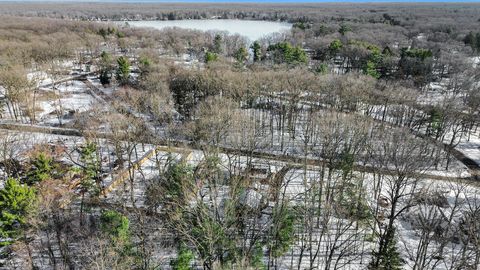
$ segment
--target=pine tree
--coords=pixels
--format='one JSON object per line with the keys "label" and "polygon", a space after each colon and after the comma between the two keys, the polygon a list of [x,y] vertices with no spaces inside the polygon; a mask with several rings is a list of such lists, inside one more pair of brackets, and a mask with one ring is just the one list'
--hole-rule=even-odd
{"label": "pine tree", "polygon": [[256,62],[260,61],[261,59],[261,47],[258,41],[255,41],[250,48],[253,50],[253,61]]}
{"label": "pine tree", "polygon": [[33,184],[47,179],[51,177],[52,172],[54,169],[53,163],[53,159],[51,157],[44,153],[41,152],[35,156],[31,161],[31,167],[27,174],[27,177],[26,182],[29,184]]}
{"label": "pine tree", "polygon": [[106,85],[110,84],[111,77],[111,73],[113,68],[113,61],[112,56],[108,53],[104,51],[101,53],[100,64],[99,62],[100,68],[100,76],[99,78],[102,85]]}
{"label": "pine tree", "polygon": [[217,60],[218,58],[218,54],[211,52],[206,52],[205,57],[205,63],[209,63]]}
{"label": "pine tree", "polygon": [[[19,181],[10,177],[5,183],[4,188],[0,190],[0,238],[15,238],[18,234],[20,227],[27,223],[27,218],[34,208],[35,200],[36,197],[34,188],[25,185],[21,185]],[[7,242],[0,242],[0,246],[7,244],[9,244],[8,240]]]}
{"label": "pine tree", "polygon": [[348,32],[352,31],[351,30],[350,26],[343,24],[342,24],[339,29],[338,32],[343,36]]}
{"label": "pine tree", "polygon": [[214,52],[218,54],[221,54],[223,50],[222,49],[222,38],[219,34],[215,35],[214,44]]}
{"label": "pine tree", "polygon": [[235,57],[238,62],[242,64],[246,62],[248,59],[248,52],[246,48],[242,47],[235,53]]}
{"label": "pine tree", "polygon": [[179,250],[177,258],[171,261],[170,264],[171,265],[173,270],[187,270],[192,269],[191,264],[191,263],[194,258],[194,256],[192,252],[184,245],[182,245]]}
{"label": "pine tree", "polygon": [[395,229],[393,229],[389,232],[387,232],[387,236],[385,240],[385,248],[373,254],[374,260],[369,264],[369,269],[376,270],[401,270],[403,264],[399,253],[397,249],[397,241]]}
{"label": "pine tree", "polygon": [[101,221],[101,227],[102,231],[108,235],[115,242],[123,244],[128,244],[130,240],[130,230],[129,219],[125,216],[118,212],[111,210],[102,212],[100,219]]}
{"label": "pine tree", "polygon": [[130,77],[130,63],[126,56],[122,56],[117,59],[118,68],[117,69],[116,78],[121,85],[123,85],[127,84]]}

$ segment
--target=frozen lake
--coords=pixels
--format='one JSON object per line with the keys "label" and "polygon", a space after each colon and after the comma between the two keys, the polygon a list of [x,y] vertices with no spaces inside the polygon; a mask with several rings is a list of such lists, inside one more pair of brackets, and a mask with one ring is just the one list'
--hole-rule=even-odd
{"label": "frozen lake", "polygon": [[129,25],[137,27],[150,27],[160,29],[171,27],[177,27],[187,29],[192,29],[204,31],[226,31],[232,34],[239,34],[246,37],[252,42],[272,33],[288,31],[292,25],[288,23],[280,22],[263,21],[243,20],[217,19],[213,19],[211,20],[180,20],[158,21],[128,21]]}

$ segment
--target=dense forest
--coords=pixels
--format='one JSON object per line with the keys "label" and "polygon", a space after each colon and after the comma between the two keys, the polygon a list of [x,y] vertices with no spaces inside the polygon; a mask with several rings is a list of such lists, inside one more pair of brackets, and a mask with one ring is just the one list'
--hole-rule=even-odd
{"label": "dense forest", "polygon": [[[480,4],[316,4],[214,5],[208,4],[0,3],[0,269],[415,269],[480,269]],[[181,19],[231,19],[291,22],[291,31],[272,34],[255,41],[227,32],[167,28],[162,30],[132,27],[129,20],[177,20]]]}

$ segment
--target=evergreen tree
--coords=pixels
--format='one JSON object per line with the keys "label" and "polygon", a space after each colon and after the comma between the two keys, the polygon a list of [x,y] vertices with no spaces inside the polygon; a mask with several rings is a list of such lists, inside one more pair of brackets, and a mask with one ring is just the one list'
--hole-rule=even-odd
{"label": "evergreen tree", "polygon": [[100,77],[99,75],[100,83],[104,86],[110,84],[110,75],[108,71],[104,70],[100,71]]}
{"label": "evergreen tree", "polygon": [[106,29],[102,28],[98,31],[98,34],[104,38],[105,40],[108,35],[108,31]]}
{"label": "evergreen tree", "polygon": [[214,42],[214,52],[218,54],[221,54],[223,50],[222,49],[222,38],[219,34],[215,35]]}
{"label": "evergreen tree", "polygon": [[[26,224],[28,215],[33,211],[36,197],[34,188],[25,185],[21,185],[17,179],[9,178],[5,183],[4,188],[0,190],[0,238],[7,239],[14,239],[18,234],[21,226]],[[9,244],[10,240],[5,242],[0,242],[0,246]]]}
{"label": "evergreen tree", "polygon": [[339,52],[343,45],[341,41],[337,39],[336,39],[332,41],[329,46],[328,49],[329,52],[332,57],[336,55]]}
{"label": "evergreen tree", "polygon": [[194,258],[194,256],[192,252],[184,245],[182,245],[179,250],[177,258],[171,261],[170,264],[171,265],[173,270],[187,270],[192,269],[191,264],[191,263]]}
{"label": "evergreen tree", "polygon": [[130,77],[130,63],[127,57],[123,56],[122,56],[117,59],[118,68],[117,66],[116,78],[121,85],[123,85],[127,84]]}
{"label": "evergreen tree", "polygon": [[109,241],[109,247],[112,256],[116,260],[115,264],[122,266],[117,269],[138,269],[134,266],[138,263],[139,255],[138,251],[135,247],[131,240],[131,235],[130,222],[128,217],[114,210],[107,210],[101,212],[100,221],[101,221],[100,228],[104,235]]}
{"label": "evergreen tree", "polygon": [[347,32],[351,31],[351,30],[350,26],[343,24],[341,24],[339,29],[338,31],[343,37]]}
{"label": "evergreen tree", "polygon": [[465,44],[470,46],[474,52],[480,52],[480,33],[477,33],[469,32],[469,34],[467,34],[463,40]]}
{"label": "evergreen tree", "polygon": [[27,173],[26,183],[30,184],[30,185],[50,178],[52,173],[54,169],[53,160],[51,157],[44,153],[40,152],[30,161],[31,165],[30,169]]}
{"label": "evergreen tree", "polygon": [[104,51],[103,51],[100,56],[100,61],[99,66],[100,64],[100,76],[99,78],[102,85],[106,85],[110,84],[113,62],[112,56],[108,53]]}
{"label": "evergreen tree", "polygon": [[244,47],[240,47],[235,54],[235,57],[238,62],[242,64],[244,64],[248,59],[248,52],[246,48]]}
{"label": "evergreen tree", "polygon": [[274,62],[279,63],[298,64],[303,63],[307,63],[308,59],[306,54],[304,50],[299,46],[293,46],[287,42],[281,42],[274,45],[269,46],[268,51],[272,52]]}
{"label": "evergreen tree", "polygon": [[274,210],[273,217],[273,225],[271,233],[271,239],[269,242],[269,247],[271,255],[276,258],[283,256],[287,252],[294,240],[294,225],[295,217],[293,213],[292,209],[285,206],[279,206]]}
{"label": "evergreen tree", "polygon": [[329,69],[328,70],[328,65],[326,63],[322,63],[320,64],[315,68],[315,72],[316,72],[323,75],[327,74]]}
{"label": "evergreen tree", "polygon": [[257,243],[254,247],[252,253],[252,257],[251,255],[250,262],[251,266],[255,269],[263,270],[267,268],[264,262],[263,261],[264,254],[263,250],[263,246],[261,244]]}
{"label": "evergreen tree", "polygon": [[83,164],[83,170],[85,177],[86,177],[92,180],[96,180],[100,171],[100,166],[99,161],[97,155],[97,145],[93,142],[87,142],[84,146],[80,148],[80,160]]}
{"label": "evergreen tree", "polygon": [[261,59],[261,47],[258,41],[255,41],[251,46],[250,48],[253,50],[253,61],[256,62],[260,61]]}
{"label": "evergreen tree", "polygon": [[387,236],[385,240],[385,248],[381,249],[378,253],[374,251],[373,257],[373,261],[369,264],[369,269],[374,270],[398,270],[402,269],[403,264],[399,253],[397,249],[397,241],[395,229],[393,229],[389,232],[387,232]]}
{"label": "evergreen tree", "polygon": [[218,58],[218,54],[211,52],[206,52],[205,57],[205,63],[209,63],[217,60]]}
{"label": "evergreen tree", "polygon": [[94,195],[98,195],[100,192],[100,185],[98,177],[100,172],[100,163],[98,159],[97,152],[97,145],[92,142],[87,142],[84,146],[80,148],[80,160],[83,164],[79,170],[80,170],[83,176],[80,183],[79,188],[81,196],[80,213],[80,221],[82,225],[83,223],[84,202],[86,194]]}

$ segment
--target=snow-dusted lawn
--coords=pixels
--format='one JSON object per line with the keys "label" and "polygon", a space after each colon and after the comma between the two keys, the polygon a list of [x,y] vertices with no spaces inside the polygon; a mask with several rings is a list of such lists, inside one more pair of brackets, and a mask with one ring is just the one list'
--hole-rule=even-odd
{"label": "snow-dusted lawn", "polygon": [[79,113],[87,111],[91,109],[93,104],[96,102],[94,98],[88,94],[82,93],[78,94],[70,94],[64,95],[60,98],[55,100],[43,101],[39,102],[38,105],[41,111],[37,114],[37,118],[40,124],[52,125],[54,126],[59,124],[57,113],[60,110],[62,117],[62,125],[72,121],[74,119],[65,117],[67,113]]}
{"label": "snow-dusted lawn", "polygon": [[60,116],[62,124],[70,123],[74,118],[74,114],[85,112],[91,110],[93,106],[97,103],[96,99],[88,93],[88,88],[83,82],[77,81],[71,81],[73,82],[63,83],[58,86],[58,90],[54,91],[40,91],[37,106],[37,113],[36,118],[40,125],[42,124],[54,126],[59,125],[59,118]]}

